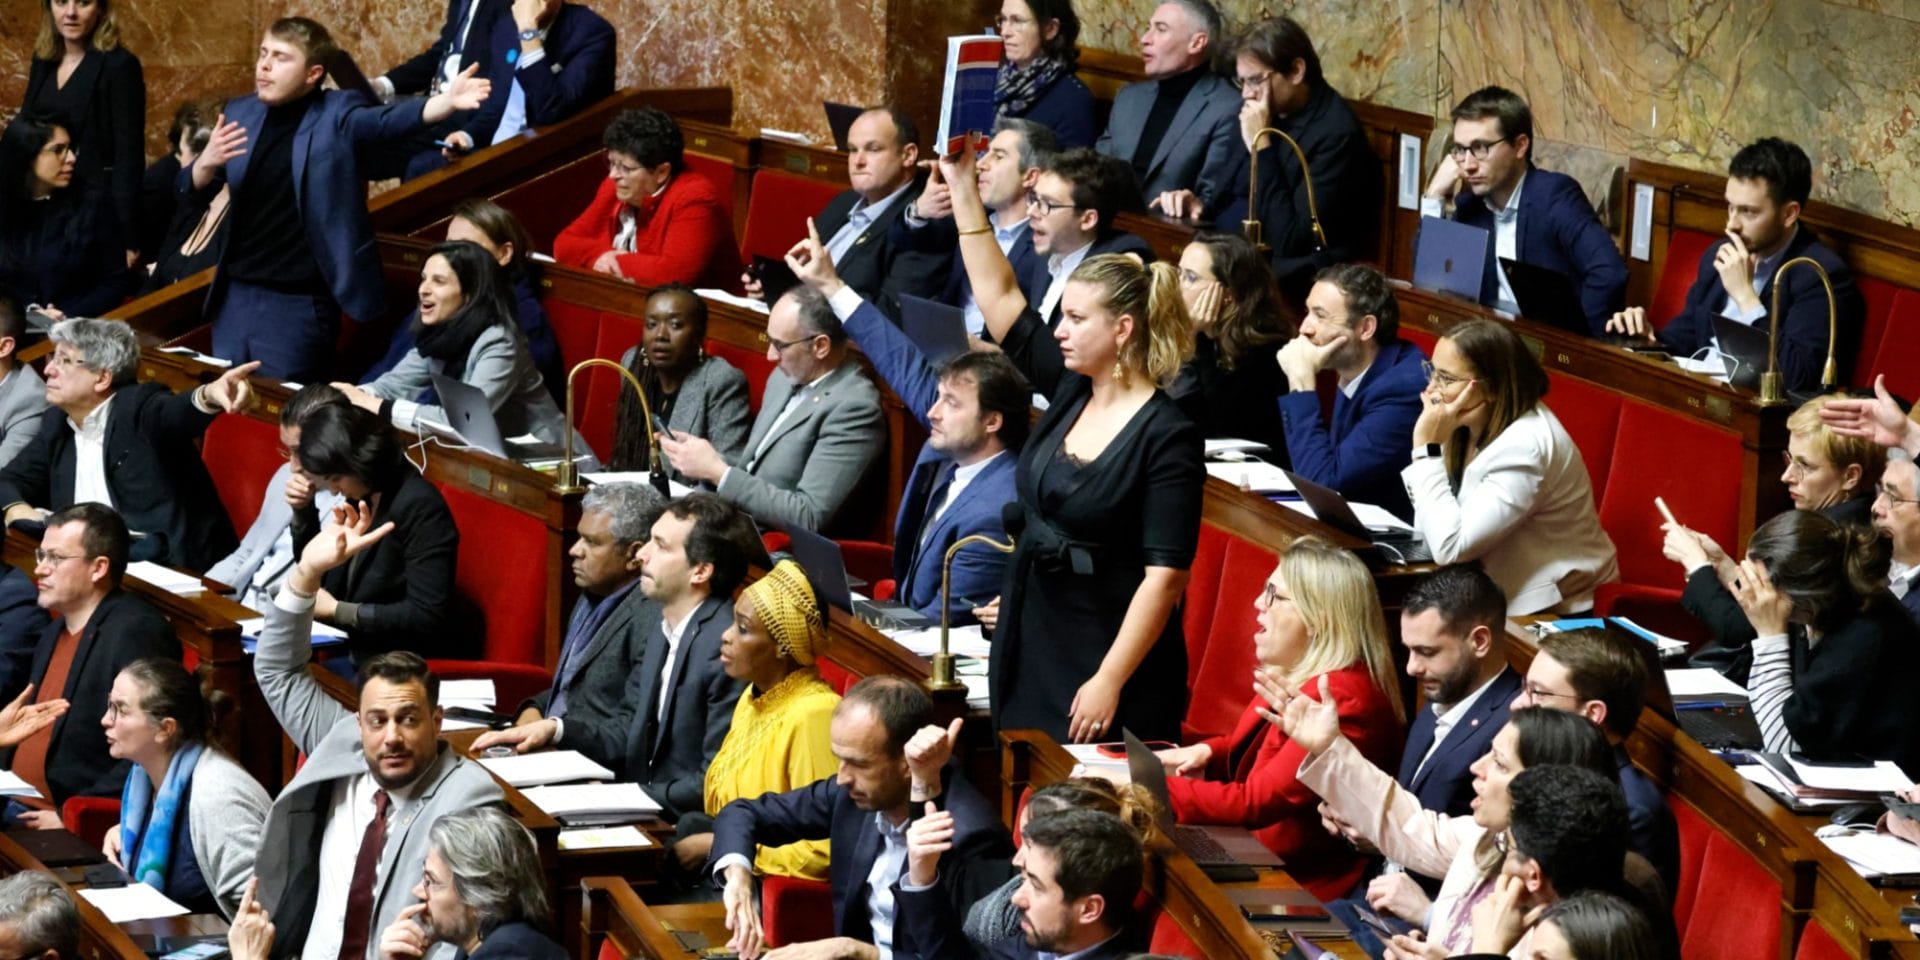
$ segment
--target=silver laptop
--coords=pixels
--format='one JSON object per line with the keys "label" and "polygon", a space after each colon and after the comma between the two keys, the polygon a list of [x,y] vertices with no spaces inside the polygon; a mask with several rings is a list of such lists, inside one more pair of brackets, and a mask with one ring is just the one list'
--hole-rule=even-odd
{"label": "silver laptop", "polygon": [[444,425],[421,421],[430,430],[444,430],[458,441],[503,459],[523,460],[558,459],[565,455],[562,445],[552,443],[513,443],[503,438],[484,391],[461,381],[434,373],[430,379],[447,419]]}
{"label": "silver laptop", "polygon": [[1250,830],[1238,826],[1185,825],[1175,824],[1164,765],[1144,743],[1129,730],[1122,728],[1131,779],[1153,797],[1158,807],[1156,826],[1200,867],[1281,867],[1285,862],[1258,840]]}
{"label": "silver laptop", "polygon": [[1487,230],[1444,218],[1422,217],[1416,243],[1414,275],[1414,285],[1422,289],[1450,293],[1475,302],[1479,302],[1491,235]]}
{"label": "silver laptop", "polygon": [[789,551],[808,575],[821,600],[827,604],[850,612],[881,629],[916,629],[936,625],[936,621],[914,608],[901,604],[866,599],[854,600],[840,544],[815,532],[795,525],[786,529],[790,539]]}

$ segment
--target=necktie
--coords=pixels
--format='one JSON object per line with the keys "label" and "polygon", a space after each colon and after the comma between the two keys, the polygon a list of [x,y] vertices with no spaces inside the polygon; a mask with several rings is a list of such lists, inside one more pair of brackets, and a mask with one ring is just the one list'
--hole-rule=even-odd
{"label": "necktie", "polygon": [[375,792],[375,814],[365,831],[357,854],[348,896],[339,955],[340,960],[361,960],[365,957],[372,915],[376,877],[385,842],[390,797],[384,789]]}
{"label": "necktie", "polygon": [[945,501],[955,475],[956,465],[950,462],[942,469],[937,481],[928,497],[923,513],[918,538],[919,545],[924,546],[935,525],[936,520]]}

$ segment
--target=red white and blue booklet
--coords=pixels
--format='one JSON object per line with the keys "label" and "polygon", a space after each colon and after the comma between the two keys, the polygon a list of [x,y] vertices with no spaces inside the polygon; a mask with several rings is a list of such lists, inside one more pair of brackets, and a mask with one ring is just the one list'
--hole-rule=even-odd
{"label": "red white and blue booklet", "polygon": [[935,144],[942,155],[951,156],[966,148],[984,150],[995,121],[995,86],[1003,48],[1003,39],[992,34],[948,37],[948,52],[940,114],[941,120]]}

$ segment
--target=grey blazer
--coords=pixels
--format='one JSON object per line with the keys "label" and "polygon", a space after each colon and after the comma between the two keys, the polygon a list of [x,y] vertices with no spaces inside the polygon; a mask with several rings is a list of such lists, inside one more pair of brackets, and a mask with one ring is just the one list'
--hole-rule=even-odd
{"label": "grey blazer", "polygon": [[[265,700],[294,744],[308,756],[305,764],[273,803],[263,828],[260,850],[272,852],[257,862],[258,900],[267,905],[277,928],[273,957],[298,957],[311,929],[318,882],[320,847],[336,786],[368,771],[357,716],[332,698],[309,674],[312,610],[284,610],[279,601],[269,607],[253,664]],[[402,909],[417,902],[410,891],[426,858],[430,825],[442,814],[503,802],[503,791],[484,768],[463,758],[442,741],[438,756],[413,783],[411,799],[390,813],[368,938],[367,960],[375,960],[380,935]],[[428,953],[432,958],[452,957],[454,949],[444,943]]]}
{"label": "grey blazer", "polygon": [[[191,844],[197,866],[224,916],[231,921],[238,908],[248,881],[254,874],[262,831],[271,802],[264,788],[239,764],[211,744],[202,753],[193,773],[189,803],[189,823]],[[137,767],[130,775],[145,776]]]}
{"label": "grey blazer", "polygon": [[[564,684],[567,694],[565,718],[570,724],[593,726],[608,722],[623,709],[622,694],[647,648],[648,638],[657,634],[660,616],[658,605],[647,599],[636,582],[591,637],[580,654],[570,676],[556,676],[555,685]],[[551,688],[522,703],[521,708],[534,707],[547,715],[553,692]],[[583,595],[576,603],[587,603]]]}
{"label": "grey blazer", "polygon": [[[662,676],[666,645],[658,605],[652,605],[651,626],[645,635],[645,655],[627,683],[619,711],[610,720],[589,726],[568,724],[564,743],[615,769],[624,780],[636,781],[666,808],[668,820],[703,808],[705,770],[724,741],[743,685],[727,676],[719,660],[721,640],[732,619],[731,598],[709,597],[690,615],[672,664],[671,676]],[[657,719],[656,709],[664,709],[664,724]]]}
{"label": "grey blazer", "polygon": [[[488,399],[503,439],[531,433],[544,443],[562,443],[566,426],[564,415],[549,393],[520,332],[508,323],[490,325],[477,337],[470,348],[460,380],[481,390]],[[421,419],[445,424],[448,420],[442,407],[413,402],[430,384],[430,375],[443,371],[444,363],[421,356],[416,349],[410,349],[395,367],[364,387],[383,399],[395,399],[392,418],[396,427],[418,433]],[[575,434],[576,452],[591,449]]]}
{"label": "grey blazer", "polygon": [[[805,395],[797,408],[775,431],[772,427],[795,390],[793,383],[777,369],[769,379],[763,403],[742,457],[725,475],[717,491],[764,523],[820,531],[832,521],[885,451],[886,429],[878,391],[855,361],[849,359]],[[772,438],[759,458],[753,457],[764,436]]]}
{"label": "grey blazer", "polygon": [[0,467],[4,467],[31,441],[37,431],[41,417],[47,409],[44,381],[30,364],[16,362],[15,370],[0,382]]}
{"label": "grey blazer", "polygon": [[[719,356],[707,356],[698,362],[681,386],[667,423],[668,429],[676,434],[684,433],[707,439],[728,463],[736,462],[742,458],[747,442],[751,420],[750,397],[746,375]],[[620,360],[622,366],[633,371],[639,348],[637,344],[625,352]],[[670,475],[677,482],[688,483],[687,478],[669,469]],[[622,398],[631,390],[623,384]]]}
{"label": "grey blazer", "polygon": [[[1239,92],[1219,75],[1209,74],[1197,81],[1181,104],[1158,147],[1142,181],[1143,199],[1149,201],[1168,190],[1190,189],[1200,197],[1209,216],[1217,214],[1239,195],[1246,176],[1247,152],[1241,138],[1238,119],[1241,103]],[[1131,162],[1156,96],[1159,81],[1149,80],[1126,85],[1115,97],[1108,128],[1094,145],[1097,152]]]}

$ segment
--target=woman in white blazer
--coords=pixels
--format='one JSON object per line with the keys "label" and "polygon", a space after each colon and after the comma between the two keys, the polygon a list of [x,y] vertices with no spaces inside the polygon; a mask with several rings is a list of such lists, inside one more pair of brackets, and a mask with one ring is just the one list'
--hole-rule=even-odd
{"label": "woman in white blazer", "polygon": [[270,801],[264,789],[246,771],[209,741],[212,723],[199,683],[176,659],[146,658],[128,665],[116,677],[101,724],[105,728],[111,756],[132,763],[122,795],[119,825],[107,832],[103,847],[108,858],[138,882],[145,882],[198,913],[216,909],[231,920],[253,870]]}
{"label": "woman in white blazer", "polygon": [[1580,451],[1542,399],[1549,389],[1546,373],[1510,326],[1490,319],[1460,324],[1439,340],[1428,368],[1429,384],[1422,396],[1423,412],[1414,426],[1412,460],[1401,474],[1414,507],[1414,525],[1440,564],[1478,560],[1508,596],[1510,614],[1579,613],[1592,609],[1596,587],[1619,578],[1614,545],[1599,523],[1591,485]]}

